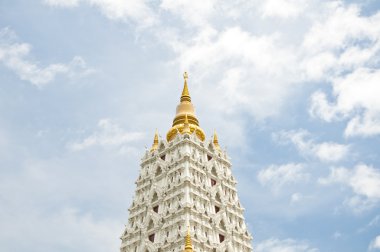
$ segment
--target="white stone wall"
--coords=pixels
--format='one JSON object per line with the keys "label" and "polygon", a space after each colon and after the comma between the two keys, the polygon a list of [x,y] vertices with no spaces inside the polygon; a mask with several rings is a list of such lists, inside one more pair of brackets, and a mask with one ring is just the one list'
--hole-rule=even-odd
{"label": "white stone wall", "polygon": [[252,252],[251,242],[252,238],[247,229],[243,215],[244,210],[241,206],[236,192],[236,181],[231,172],[231,165],[226,154],[216,149],[212,142],[201,142],[195,135],[179,134],[169,143],[165,140],[160,140],[158,149],[153,152],[146,152],[142,159],[140,175],[136,182],[136,192],[132,205],[129,209],[129,219],[122,237],[121,252],[171,252],[182,252],[184,248],[184,239],[189,225],[190,227],[194,251],[199,252]]}

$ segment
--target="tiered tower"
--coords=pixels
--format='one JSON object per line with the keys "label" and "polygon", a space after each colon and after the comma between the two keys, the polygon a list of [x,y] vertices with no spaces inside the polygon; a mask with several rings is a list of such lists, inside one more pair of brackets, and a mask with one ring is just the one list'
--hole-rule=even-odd
{"label": "tiered tower", "polygon": [[135,197],[129,210],[129,219],[122,236],[121,252],[186,252],[190,251],[201,252],[252,252],[251,242],[252,238],[247,229],[243,215],[244,210],[239,201],[236,188],[236,181],[231,172],[231,164],[225,151],[220,148],[216,132],[210,140],[205,140],[205,135],[198,122],[188,89],[187,80],[187,72],[184,76],[184,86],[179,105],[178,105],[172,127],[168,132],[165,140],[160,138],[156,130],[151,150],[146,152],[141,161],[141,171],[136,183]]}

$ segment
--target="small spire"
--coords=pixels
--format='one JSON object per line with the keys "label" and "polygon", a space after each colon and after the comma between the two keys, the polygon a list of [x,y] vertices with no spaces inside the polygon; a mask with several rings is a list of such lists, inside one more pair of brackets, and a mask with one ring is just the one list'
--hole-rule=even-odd
{"label": "small spire", "polygon": [[188,76],[187,72],[184,72],[183,76],[184,78],[184,85],[180,101],[182,102],[186,101],[191,102],[191,98],[188,90],[188,83],[187,85]]}
{"label": "small spire", "polygon": [[213,141],[213,143],[216,148],[216,149],[221,150],[218,140],[218,136],[217,135],[216,130],[214,130]]}
{"label": "small spire", "polygon": [[188,120],[187,114],[185,114],[185,120],[184,124],[183,133],[187,133],[190,134],[191,132]]}
{"label": "small spire", "polygon": [[158,144],[159,140],[158,137],[159,139],[158,134],[158,130],[156,129],[153,143],[150,151],[153,152],[153,151],[158,149]]}
{"label": "small spire", "polygon": [[191,238],[190,231],[190,227],[188,226],[187,234],[185,238],[185,248],[184,252],[193,252],[193,250]]}

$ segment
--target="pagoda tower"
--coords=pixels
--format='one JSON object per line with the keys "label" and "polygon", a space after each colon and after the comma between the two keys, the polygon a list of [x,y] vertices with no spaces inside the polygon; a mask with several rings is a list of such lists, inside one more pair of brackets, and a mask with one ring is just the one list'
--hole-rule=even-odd
{"label": "pagoda tower", "polygon": [[220,148],[216,131],[210,140],[206,140],[204,132],[199,125],[188,89],[187,81],[188,77],[185,71],[184,76],[184,87],[172,126],[168,132],[165,139],[161,139],[156,131],[151,149],[144,154],[141,161],[141,169],[136,184],[135,196],[129,211],[128,223],[121,237],[122,242],[120,252],[252,252],[251,242],[252,238],[247,229],[243,214],[244,210],[239,201],[236,188],[236,181],[231,172],[231,164],[226,152]]}

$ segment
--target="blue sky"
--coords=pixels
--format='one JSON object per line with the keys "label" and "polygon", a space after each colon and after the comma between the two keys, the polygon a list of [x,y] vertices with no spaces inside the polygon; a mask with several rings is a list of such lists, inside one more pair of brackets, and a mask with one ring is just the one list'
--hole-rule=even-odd
{"label": "blue sky", "polygon": [[232,161],[240,198],[246,210],[245,217],[252,235],[256,252],[356,252],[380,250],[380,160],[379,156],[380,110],[380,2],[373,0],[353,1],[283,0],[250,1],[184,0],[141,1],[135,0],[58,0],[34,1],[1,0],[0,7],[0,249],[5,252],[32,251],[99,252],[118,251],[120,235],[127,220],[127,210],[132,199],[140,161],[146,147],[151,145],[155,129],[164,137],[171,124],[183,82],[182,73],[188,70],[190,91],[201,125],[209,138],[215,128],[222,146],[226,147]]}

